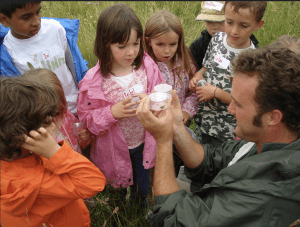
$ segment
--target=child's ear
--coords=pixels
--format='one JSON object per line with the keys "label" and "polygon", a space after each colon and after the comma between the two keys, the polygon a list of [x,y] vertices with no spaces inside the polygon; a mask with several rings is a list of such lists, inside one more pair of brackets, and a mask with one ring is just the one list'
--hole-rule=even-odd
{"label": "child's ear", "polygon": [[259,30],[263,25],[264,24],[264,20],[260,20],[262,21],[258,22],[257,27],[253,30],[255,31]]}
{"label": "child's ear", "polygon": [[0,23],[5,27],[9,27],[10,23],[9,22],[9,18],[5,15],[1,13],[0,14]]}

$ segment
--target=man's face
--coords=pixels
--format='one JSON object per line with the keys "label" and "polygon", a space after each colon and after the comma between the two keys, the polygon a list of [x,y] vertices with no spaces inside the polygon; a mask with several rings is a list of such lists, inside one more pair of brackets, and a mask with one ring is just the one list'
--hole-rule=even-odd
{"label": "man's face", "polygon": [[257,76],[252,77],[248,77],[241,73],[237,73],[234,77],[232,87],[232,100],[227,110],[232,114],[233,114],[236,119],[237,125],[235,131],[236,136],[252,142],[258,142],[262,139],[265,132],[265,115],[263,114],[261,118],[262,125],[258,127],[253,124],[253,120],[258,113],[258,104],[254,101],[255,95],[255,90],[258,84]]}

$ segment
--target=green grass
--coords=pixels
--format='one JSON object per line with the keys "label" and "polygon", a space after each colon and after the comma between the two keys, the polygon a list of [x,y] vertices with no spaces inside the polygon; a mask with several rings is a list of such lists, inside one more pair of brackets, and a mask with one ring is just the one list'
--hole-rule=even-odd
{"label": "green grass", "polygon": [[[51,1],[47,2],[42,2],[42,16],[66,18],[72,19],[76,18],[80,20],[80,28],[78,40],[78,45],[84,58],[89,62],[88,68],[91,68],[96,64],[97,60],[93,53],[94,40],[97,21],[101,11],[109,6],[119,2],[113,1],[101,1],[99,2],[91,1],[89,6],[87,1]],[[260,43],[260,47],[270,44],[280,36],[285,34],[300,37],[300,16],[299,12],[300,8],[300,1],[275,1],[273,2],[268,2],[267,9],[264,17],[265,23],[262,28],[254,33]],[[129,5],[134,10],[144,26],[147,20],[151,14],[159,10],[165,9],[170,11],[177,15],[183,25],[186,45],[189,46],[201,33],[205,26],[204,22],[194,20],[199,12],[201,3],[200,1],[146,1],[140,2],[129,1],[124,3]]]}
{"label": "green grass", "polygon": [[[89,5],[87,1],[74,1],[70,2],[66,1],[46,2],[42,2],[42,16],[51,17],[67,18],[72,19],[76,18],[80,20],[80,28],[78,40],[78,46],[83,56],[89,63],[88,67],[91,68],[96,64],[97,60],[93,53],[94,40],[97,21],[101,11],[107,7],[119,2],[111,1],[99,2],[91,1]],[[97,202],[95,208],[90,210],[92,222],[92,227],[104,226],[150,226],[150,223],[145,220],[145,211],[143,211],[137,206],[130,207],[129,205],[120,203],[117,191],[108,186],[104,192],[100,192],[95,198]],[[270,44],[280,36],[285,34],[300,37],[300,2],[296,1],[277,1],[275,2],[268,2],[267,9],[264,17],[265,23],[262,28],[254,33],[259,42],[260,47]],[[160,10],[165,9],[170,11],[177,15],[183,25],[186,45],[189,46],[201,33],[205,28],[204,22],[194,20],[200,11],[201,1],[167,1],[133,2],[123,2],[129,5],[136,13],[144,27],[147,20],[151,14]],[[153,207],[151,197],[151,190],[148,199],[150,209]],[[192,121],[190,128],[195,129],[195,123]],[[111,198],[109,202],[104,202],[107,197]],[[118,207],[119,211],[115,211],[116,207]]]}

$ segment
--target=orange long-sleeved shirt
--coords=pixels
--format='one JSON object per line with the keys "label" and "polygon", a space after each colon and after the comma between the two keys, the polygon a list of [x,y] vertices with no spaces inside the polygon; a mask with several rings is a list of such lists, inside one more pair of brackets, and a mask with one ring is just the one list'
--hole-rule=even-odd
{"label": "orange long-sleeved shirt", "polygon": [[1,161],[1,186],[0,205],[1,213],[0,222],[3,227],[42,227],[44,222],[49,227],[86,227],[90,226],[90,219],[89,212],[82,199],[94,196],[100,191],[104,189],[106,180],[104,176],[98,168],[93,165],[90,161],[80,154],[76,152],[64,141],[60,143],[61,147],[49,160],[45,158],[34,154],[28,157],[15,160],[11,162]]}

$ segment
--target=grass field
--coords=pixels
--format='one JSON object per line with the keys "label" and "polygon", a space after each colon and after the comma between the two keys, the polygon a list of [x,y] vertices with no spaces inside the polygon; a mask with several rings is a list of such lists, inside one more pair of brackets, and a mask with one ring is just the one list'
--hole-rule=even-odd
{"label": "grass field", "polygon": [[[83,56],[89,63],[88,67],[91,68],[96,64],[97,60],[93,53],[93,50],[97,20],[101,11],[107,7],[119,2],[109,1],[102,2],[72,1],[47,1],[42,3],[42,16],[49,17],[56,17],[73,19],[76,18],[80,20],[80,28],[78,40],[78,46]],[[96,197],[96,207],[90,210],[91,212],[92,226],[152,226],[145,219],[145,211],[141,210],[136,206],[129,207],[129,205],[121,203],[117,192],[108,187],[105,192],[99,193]],[[259,42],[260,47],[270,44],[280,36],[285,34],[300,37],[300,2],[296,1],[276,1],[268,3],[266,12],[264,16],[265,23],[262,28],[254,33]],[[150,15],[158,10],[165,9],[170,11],[177,15],[183,25],[185,36],[185,42],[188,47],[200,34],[205,28],[204,22],[196,21],[195,19],[200,9],[201,1],[154,1],[136,2],[132,1],[130,2],[124,2],[134,10],[144,26]],[[149,207],[152,208],[152,201],[149,194]],[[109,201],[105,200],[109,197]]]}

